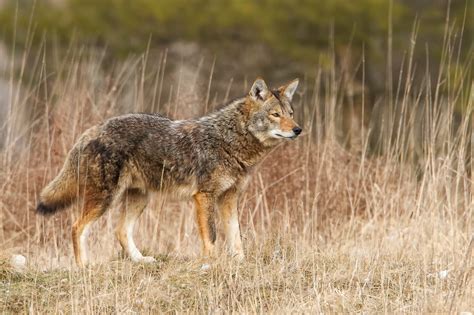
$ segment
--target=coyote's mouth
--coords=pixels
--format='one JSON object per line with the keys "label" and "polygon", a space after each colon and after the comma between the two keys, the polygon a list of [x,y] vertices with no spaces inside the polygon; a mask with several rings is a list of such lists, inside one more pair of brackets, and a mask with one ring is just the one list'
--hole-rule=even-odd
{"label": "coyote's mouth", "polygon": [[298,135],[289,136],[285,136],[278,133],[275,133],[276,136],[280,138],[286,139],[290,139],[294,140],[297,136]]}

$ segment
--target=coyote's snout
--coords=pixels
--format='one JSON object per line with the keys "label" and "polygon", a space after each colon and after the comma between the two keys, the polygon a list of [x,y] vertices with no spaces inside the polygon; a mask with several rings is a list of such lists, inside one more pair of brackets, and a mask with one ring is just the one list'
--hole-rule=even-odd
{"label": "coyote's snout", "polygon": [[195,202],[203,255],[208,256],[212,254],[216,239],[215,218],[218,211],[223,219],[228,247],[231,254],[239,258],[244,258],[237,212],[238,196],[242,191],[253,168],[270,149],[285,139],[295,139],[303,130],[294,122],[291,101],[298,84],[298,80],[271,91],[262,79],[256,79],[248,95],[233,101],[208,115],[195,119],[174,121],[157,114],[131,114],[112,118],[87,130],[70,151],[61,171],[54,180],[45,187],[40,196],[37,212],[45,215],[53,213],[68,206],[81,196],[84,202],[82,214],[72,227],[73,244],[76,261],[81,266],[87,263],[86,238],[89,226],[115,204],[121,204],[121,215],[116,232],[120,244],[133,261],[149,262],[154,261],[153,257],[144,257],[135,245],[133,238],[134,224],[146,206],[149,192],[172,194],[182,199],[192,198]]}

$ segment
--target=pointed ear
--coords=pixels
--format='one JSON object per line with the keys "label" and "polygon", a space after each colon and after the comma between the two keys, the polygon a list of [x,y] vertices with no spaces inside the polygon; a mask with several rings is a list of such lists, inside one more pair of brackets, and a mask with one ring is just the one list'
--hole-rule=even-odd
{"label": "pointed ear", "polygon": [[281,93],[291,101],[295,92],[297,88],[299,83],[299,79],[295,79],[285,86],[280,87],[280,89]]}
{"label": "pointed ear", "polygon": [[253,84],[249,93],[250,96],[256,100],[257,99],[265,100],[268,95],[269,91],[267,86],[263,79],[261,78],[257,78]]}

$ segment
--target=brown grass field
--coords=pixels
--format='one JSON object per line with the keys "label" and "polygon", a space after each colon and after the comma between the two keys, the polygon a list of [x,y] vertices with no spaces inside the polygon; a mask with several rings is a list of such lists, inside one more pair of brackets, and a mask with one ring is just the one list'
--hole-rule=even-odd
{"label": "brown grass field", "polygon": [[[419,69],[423,78],[417,88],[412,84],[415,68],[408,52],[403,72],[381,106],[371,112],[370,117],[348,116],[343,111],[348,102],[363,115],[367,112],[365,95],[350,97],[350,74],[338,72],[334,66],[327,70],[318,70],[314,80],[304,80],[295,104],[297,119],[304,123],[305,134],[297,140],[278,147],[253,174],[252,181],[239,206],[246,260],[240,264],[223,255],[209,262],[199,259],[199,242],[192,203],[174,203],[154,198],[134,231],[139,247],[158,258],[155,264],[135,264],[122,256],[114,234],[117,210],[109,211],[93,228],[89,242],[93,265],[81,270],[74,265],[70,235],[71,224],[79,213],[79,204],[51,218],[38,217],[34,212],[40,190],[58,171],[68,150],[86,128],[109,117],[127,112],[154,110],[180,118],[198,114],[224,100],[224,93],[216,94],[211,81],[204,83],[205,93],[193,95],[194,85],[180,80],[165,100],[163,84],[167,79],[164,57],[150,70],[147,54],[104,69],[101,55],[76,49],[48,64],[42,51],[30,67],[20,56],[10,74],[10,103],[2,131],[3,146],[0,150],[0,313],[130,313],[141,312],[232,313],[317,313],[352,312],[379,313],[474,312],[473,260],[474,250],[473,115],[472,58],[462,62],[457,60],[453,42],[446,40],[436,80]],[[9,260],[14,253],[27,257],[25,268],[14,267]],[[200,268],[210,262],[209,269]]]}

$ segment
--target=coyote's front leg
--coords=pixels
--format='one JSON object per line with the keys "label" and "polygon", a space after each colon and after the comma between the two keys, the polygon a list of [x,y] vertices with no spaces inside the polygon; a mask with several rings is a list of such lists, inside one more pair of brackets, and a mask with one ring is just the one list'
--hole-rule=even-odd
{"label": "coyote's front leg", "polygon": [[194,199],[196,204],[196,209],[198,228],[201,236],[202,244],[202,253],[204,257],[209,257],[213,255],[214,249],[214,245],[216,240],[216,236],[215,217],[216,199],[214,195],[209,193],[200,192],[194,195]]}
{"label": "coyote's front leg", "polygon": [[220,198],[219,203],[220,210],[225,230],[227,244],[230,254],[240,260],[244,260],[244,255],[242,246],[240,230],[238,216],[237,206],[238,202],[238,193],[236,188],[231,188],[224,193]]}

